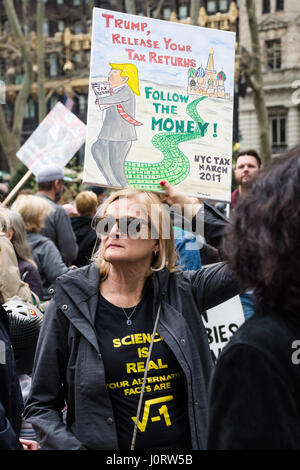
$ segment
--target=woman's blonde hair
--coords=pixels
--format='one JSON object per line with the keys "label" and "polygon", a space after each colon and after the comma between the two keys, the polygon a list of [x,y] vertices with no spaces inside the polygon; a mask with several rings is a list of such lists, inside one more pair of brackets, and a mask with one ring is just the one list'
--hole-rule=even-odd
{"label": "woman's blonde hair", "polygon": [[32,264],[36,269],[37,266],[33,258],[30,246],[27,240],[25,226],[23,218],[20,213],[8,208],[4,208],[1,210],[5,210],[9,223],[8,228],[6,232],[12,231],[13,233],[11,241],[16,253],[19,258]]}
{"label": "woman's blonde hair", "polygon": [[[170,213],[162,202],[158,195],[152,192],[143,191],[129,188],[118,191],[109,196],[99,208],[95,217],[103,216],[105,215],[109,205],[118,200],[123,198],[130,199],[135,199],[138,205],[143,207],[149,218],[151,225],[151,234],[155,233],[159,244],[159,251],[155,257],[154,255],[149,273],[149,277],[155,271],[160,271],[166,266],[171,273],[178,269],[177,262],[177,256],[174,243],[173,227],[171,221]],[[100,247],[92,258],[92,260],[98,262],[101,278],[104,279],[107,277],[110,267],[110,263],[105,261],[101,256],[101,243]]]}
{"label": "woman's blonde hair", "polygon": [[98,201],[97,197],[95,193],[91,191],[82,191],[77,195],[75,200],[76,206],[77,211],[80,216],[83,216],[92,217],[97,209]]}
{"label": "woman's blonde hair", "polygon": [[47,216],[51,213],[51,207],[49,203],[43,198],[38,196],[32,195],[20,195],[16,200],[11,207],[15,211],[19,213],[22,217],[24,221],[26,231],[29,232],[39,233],[41,229],[44,225],[44,221]]}

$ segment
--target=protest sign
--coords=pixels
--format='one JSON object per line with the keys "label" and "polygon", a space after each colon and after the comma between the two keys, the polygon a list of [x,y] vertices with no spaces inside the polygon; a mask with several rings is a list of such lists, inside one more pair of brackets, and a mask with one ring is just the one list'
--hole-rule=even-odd
{"label": "protest sign", "polygon": [[65,106],[62,103],[58,102],[27,140],[17,153],[18,158],[28,167],[31,172],[35,175],[43,168],[49,165],[56,165],[63,168],[75,154],[83,144],[85,140],[86,126]]}
{"label": "protest sign", "polygon": [[127,186],[156,191],[161,189],[159,183],[163,178],[188,194],[207,199],[230,201],[231,177],[233,101],[235,33],[152,19],[94,8],[93,13],[93,24],[85,163],[83,181],[119,188]]}
{"label": "protest sign", "polygon": [[245,319],[242,306],[241,301],[239,296],[235,296],[227,301],[207,311],[206,313],[202,314],[203,321],[207,332],[209,345],[214,362],[217,359],[220,353],[231,337],[240,326],[244,323]]}

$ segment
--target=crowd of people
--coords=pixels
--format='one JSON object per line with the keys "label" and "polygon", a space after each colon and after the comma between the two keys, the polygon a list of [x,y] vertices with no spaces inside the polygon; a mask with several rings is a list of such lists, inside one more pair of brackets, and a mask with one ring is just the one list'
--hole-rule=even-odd
{"label": "crowd of people", "polygon": [[[55,166],[47,167],[36,176],[37,190],[35,194],[20,193],[10,207],[0,206],[0,450],[144,450],[300,449],[299,361],[294,351],[299,329],[300,279],[298,274],[300,229],[300,147],[296,147],[263,167],[258,152],[250,149],[237,154],[234,171],[237,188],[232,194],[231,209],[188,196],[166,181],[161,181],[161,191],[156,193],[127,188],[117,191],[95,186],[82,187],[74,199],[60,205],[64,187],[63,170]],[[202,315],[214,307],[239,294],[245,321],[235,333],[214,363]]]}

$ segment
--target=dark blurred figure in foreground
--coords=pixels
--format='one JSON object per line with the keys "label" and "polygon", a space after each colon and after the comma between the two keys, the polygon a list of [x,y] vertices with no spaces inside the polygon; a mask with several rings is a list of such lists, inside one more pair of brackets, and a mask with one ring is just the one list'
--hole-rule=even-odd
{"label": "dark blurred figure in foreground", "polygon": [[240,288],[253,287],[256,304],[256,312],[234,335],[219,357],[210,389],[208,449],[300,449],[300,342],[300,204],[300,145],[286,154],[273,160],[257,177],[250,192],[234,211],[231,225],[227,228],[224,240],[224,251],[228,256],[230,266],[240,282]]}

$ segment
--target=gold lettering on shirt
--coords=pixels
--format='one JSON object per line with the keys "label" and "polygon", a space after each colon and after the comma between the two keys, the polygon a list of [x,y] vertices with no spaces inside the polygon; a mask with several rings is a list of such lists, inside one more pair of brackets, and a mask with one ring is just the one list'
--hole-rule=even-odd
{"label": "gold lettering on shirt", "polygon": [[[117,338],[113,339],[113,344],[114,348],[118,348],[124,345],[124,346],[136,344],[144,344],[151,343],[152,334],[144,333],[138,333],[134,334],[125,336],[122,338]],[[154,338],[154,342],[164,341],[163,340],[163,338],[157,333],[156,333]]]}

